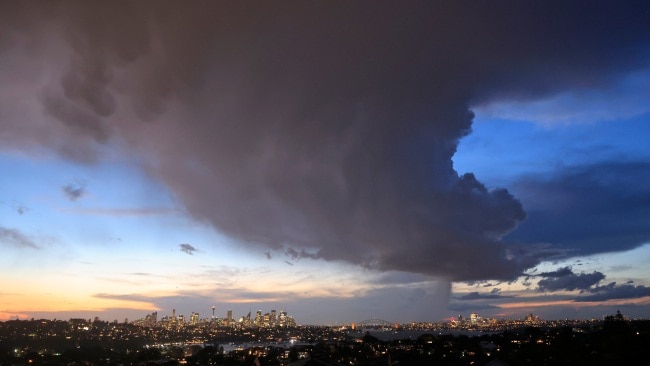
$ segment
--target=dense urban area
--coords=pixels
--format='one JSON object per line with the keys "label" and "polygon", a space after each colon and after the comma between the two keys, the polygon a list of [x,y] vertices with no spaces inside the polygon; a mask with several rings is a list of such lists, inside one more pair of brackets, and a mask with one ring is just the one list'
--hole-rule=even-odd
{"label": "dense urban area", "polygon": [[300,326],[284,311],[252,314],[233,320],[231,310],[225,318],[215,318],[213,309],[212,318],[200,319],[197,313],[187,318],[174,314],[159,319],[155,312],[135,321],[104,321],[99,319],[39,320],[11,320],[0,323],[0,366],[11,365],[290,365],[485,365],[493,366],[514,365],[650,365],[650,354],[646,350],[650,342],[650,319],[626,319],[620,312],[601,319],[579,320],[543,321],[532,315],[519,320],[499,320],[482,318],[475,313],[466,318],[461,316],[437,323],[393,324],[377,319],[341,326]]}

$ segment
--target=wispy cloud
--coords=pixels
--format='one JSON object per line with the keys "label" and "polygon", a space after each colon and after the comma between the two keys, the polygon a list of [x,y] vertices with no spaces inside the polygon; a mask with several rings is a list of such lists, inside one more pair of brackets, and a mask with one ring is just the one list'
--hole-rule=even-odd
{"label": "wispy cloud", "polygon": [[128,301],[141,302],[152,302],[155,298],[150,297],[142,295],[128,294],[114,294],[102,293],[98,293],[93,295],[93,297],[104,299],[108,299]]}
{"label": "wispy cloud", "polygon": [[34,243],[34,241],[25,235],[20,231],[16,229],[0,227],[0,243],[5,243],[15,247],[24,248],[40,249],[39,246]]}
{"label": "wispy cloud", "polygon": [[555,127],[576,124],[584,124],[602,121],[610,121],[629,118],[649,112],[647,101],[650,96],[650,70],[644,69],[630,74],[616,83],[604,88],[586,91],[584,90],[565,92],[545,98],[532,101],[501,101],[473,107],[477,113],[494,118],[531,121],[546,127]]}

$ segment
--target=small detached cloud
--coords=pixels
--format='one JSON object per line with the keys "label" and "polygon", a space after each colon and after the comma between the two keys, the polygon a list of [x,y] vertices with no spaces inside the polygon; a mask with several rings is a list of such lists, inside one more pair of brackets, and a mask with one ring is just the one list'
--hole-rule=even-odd
{"label": "small detached cloud", "polygon": [[20,215],[22,215],[26,213],[30,210],[28,207],[21,205],[20,205],[15,208],[17,213]]}
{"label": "small detached cloud", "polygon": [[85,195],[85,188],[83,185],[70,183],[62,187],[62,191],[66,197],[67,198],[71,201],[75,201]]}
{"label": "small detached cloud", "polygon": [[546,277],[539,281],[537,291],[554,291],[569,290],[567,291],[579,290],[583,291],[588,290],[593,286],[597,284],[606,277],[603,273],[596,271],[590,274],[588,273],[574,273],[570,267],[565,267],[554,271],[541,273],[537,276]]}
{"label": "small detached cloud", "polygon": [[192,255],[198,250],[190,244],[186,243],[184,243],[179,245],[181,251],[189,255]]}

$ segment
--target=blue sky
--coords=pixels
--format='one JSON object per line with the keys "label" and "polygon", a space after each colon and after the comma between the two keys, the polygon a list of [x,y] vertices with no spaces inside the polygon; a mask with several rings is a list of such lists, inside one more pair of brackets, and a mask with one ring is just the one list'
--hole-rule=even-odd
{"label": "blue sky", "polygon": [[477,310],[482,316],[520,318],[532,312],[544,318],[599,317],[621,310],[625,315],[647,318],[650,304],[650,188],[646,185],[650,177],[650,66],[646,4],[597,4],[586,9],[577,3],[480,5],[423,3],[418,10],[380,2],[370,14],[362,4],[272,6],[262,3],[253,13],[242,4],[198,2],[180,13],[172,1],[154,8],[145,3],[113,3],[98,7],[26,3],[0,10],[0,83],[0,249],[0,319],[89,317],[137,319],[151,312],[210,315],[212,305],[222,317],[231,308],[237,317],[253,311],[287,310],[299,323],[340,324],[377,318],[400,322],[435,321]]}

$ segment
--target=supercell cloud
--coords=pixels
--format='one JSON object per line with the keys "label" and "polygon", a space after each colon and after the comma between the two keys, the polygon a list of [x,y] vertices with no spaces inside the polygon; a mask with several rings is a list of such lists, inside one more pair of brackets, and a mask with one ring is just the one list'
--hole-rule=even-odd
{"label": "supercell cloud", "polygon": [[489,190],[470,173],[456,172],[451,161],[460,139],[470,133],[473,115],[467,106],[499,98],[516,100],[546,96],[572,89],[595,88],[612,82],[617,76],[647,65],[648,52],[641,46],[650,36],[646,15],[633,3],[594,2],[584,9],[579,3],[466,2],[420,2],[407,7],[395,2],[196,2],[180,5],[175,2],[25,2],[4,4],[0,12],[1,53],[0,74],[0,141],[7,150],[48,149],[86,164],[100,160],[109,147],[130,155],[154,176],[166,184],[194,218],[210,223],[220,231],[241,241],[285,252],[291,258],[303,257],[345,261],[383,270],[400,270],[456,280],[513,279],[538,262],[539,254],[524,244],[514,247],[500,240],[527,218],[523,206],[505,189]]}

